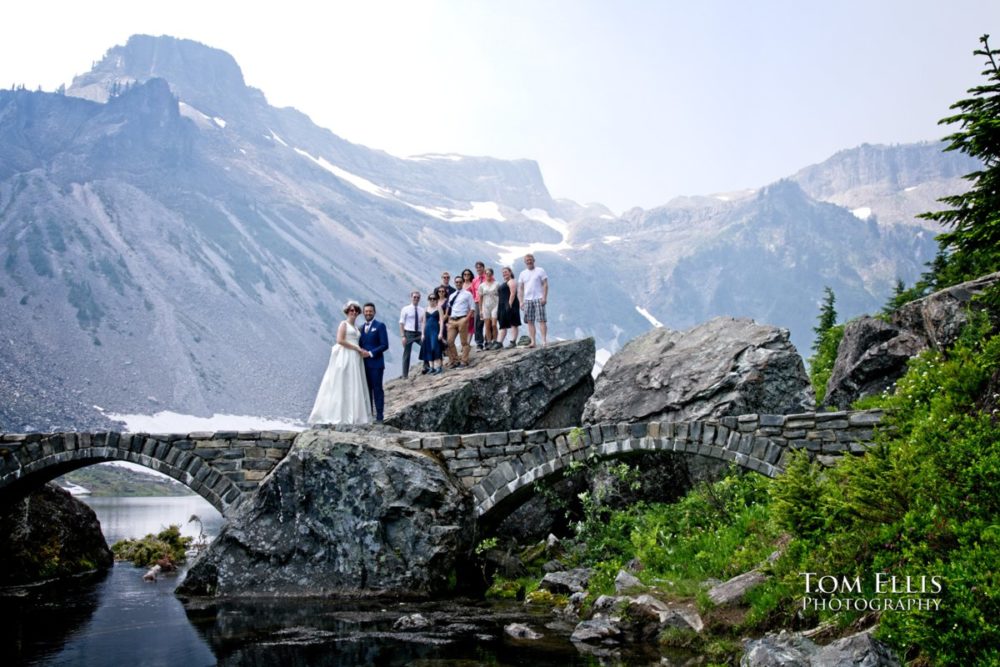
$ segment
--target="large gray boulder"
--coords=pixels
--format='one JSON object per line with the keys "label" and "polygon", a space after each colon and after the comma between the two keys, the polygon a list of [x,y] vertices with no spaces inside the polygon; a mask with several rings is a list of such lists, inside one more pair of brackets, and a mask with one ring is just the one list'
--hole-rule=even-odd
{"label": "large gray boulder", "polygon": [[680,421],[752,413],[788,414],[812,410],[813,402],[809,382],[802,359],[790,341],[787,329],[758,324],[751,320],[719,317],[683,332],[659,328],[630,341],[623,349],[611,357],[598,377],[593,395],[587,403],[583,417],[586,423],[643,421],[648,420]]}
{"label": "large gray boulder", "polygon": [[399,378],[386,384],[385,423],[401,429],[430,432],[465,433],[579,426],[583,407],[593,390],[592,372],[595,359],[595,346],[592,338],[554,343],[546,347],[506,349],[497,351],[472,351],[469,367],[433,376],[419,375],[419,368],[407,379]]}
{"label": "large gray boulder", "polygon": [[907,304],[893,313],[888,322],[872,317],[862,317],[847,323],[828,384],[823,406],[846,410],[857,399],[887,390],[906,372],[908,359],[927,349],[944,350],[951,346],[968,320],[968,310],[974,296],[1000,281],[1000,273],[994,273],[974,280],[944,289]]}
{"label": "large gray boulder", "polygon": [[987,288],[1000,282],[1000,271],[941,290],[921,299],[906,304],[895,312],[891,318],[892,323],[899,328],[923,339],[928,347],[938,350],[947,349],[956,341],[961,330],[968,320],[967,309],[973,298]]}
{"label": "large gray boulder", "polygon": [[31,583],[109,567],[113,564],[113,556],[102,533],[100,524],[93,509],[53,484],[46,484],[38,490],[0,511],[0,585],[15,585]]}
{"label": "large gray boulder", "polygon": [[445,591],[457,565],[469,555],[474,521],[468,496],[433,457],[401,447],[396,437],[373,428],[342,432],[332,430],[308,431],[298,436],[289,453],[238,510],[205,554],[193,564],[177,593],[196,596],[363,596],[426,597]]}
{"label": "large gray boulder", "polygon": [[783,631],[777,635],[768,635],[763,638],[745,642],[745,652],[740,662],[741,667],[899,667],[900,661],[886,645],[872,637],[870,630],[842,638],[821,647],[799,634]]}
{"label": "large gray boulder", "polygon": [[927,348],[926,341],[920,337],[878,318],[865,316],[851,321],[846,325],[823,402],[824,406],[847,410],[854,401],[865,396],[876,395],[889,388],[905,373],[910,358]]}

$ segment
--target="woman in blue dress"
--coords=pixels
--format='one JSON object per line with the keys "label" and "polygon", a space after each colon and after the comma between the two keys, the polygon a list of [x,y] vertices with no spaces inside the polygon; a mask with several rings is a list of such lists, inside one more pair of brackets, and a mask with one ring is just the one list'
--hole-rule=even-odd
{"label": "woman in blue dress", "polygon": [[436,290],[427,296],[429,305],[426,311],[425,327],[421,344],[419,357],[424,363],[429,375],[439,374],[443,372],[443,343],[445,339],[445,325],[443,311],[444,304],[440,302],[438,294]]}

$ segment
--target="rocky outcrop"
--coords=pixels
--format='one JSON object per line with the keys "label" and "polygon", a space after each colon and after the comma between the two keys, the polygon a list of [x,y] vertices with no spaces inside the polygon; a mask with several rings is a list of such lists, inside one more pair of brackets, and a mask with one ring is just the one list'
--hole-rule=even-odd
{"label": "rocky outcrop", "polygon": [[746,642],[744,655],[740,662],[741,667],[821,667],[899,667],[900,661],[887,646],[872,637],[869,630],[840,639],[821,647],[799,634],[782,631],[779,635],[769,635],[763,638]]}
{"label": "rocky outcrop", "polygon": [[871,317],[862,317],[847,323],[824,399],[824,406],[846,409],[857,399],[878,393],[890,388],[906,371],[908,359],[927,349],[944,350],[953,344],[968,319],[967,308],[972,302],[973,297],[1000,280],[1000,273],[995,273],[942,290],[905,305],[891,315],[889,322]]}
{"label": "rocky outcrop", "polygon": [[52,484],[48,484],[37,491],[6,508],[0,516],[0,585],[25,584],[110,567],[113,562],[113,555],[105,540],[95,513],[89,506],[74,498],[66,491]]}
{"label": "rocky outcrop", "polygon": [[609,360],[597,380],[594,393],[585,407],[583,418],[586,423],[656,420],[677,421],[753,413],[786,414],[811,410],[813,403],[804,366],[785,329],[756,323],[748,319],[717,318],[683,332],[660,328],[632,340]]}
{"label": "rocky outcrop", "polygon": [[357,428],[353,431],[307,431],[298,437],[289,453],[262,483],[258,491],[243,503],[205,554],[193,564],[177,593],[196,596],[363,596],[424,597],[445,591],[460,562],[465,560],[471,547],[473,513],[468,496],[436,460],[424,453],[401,448],[397,437],[374,428]]}
{"label": "rocky outcrop", "polygon": [[838,348],[837,358],[828,383],[823,405],[845,410],[858,398],[878,394],[887,389],[906,372],[907,363],[910,358],[926,348],[926,343],[922,338],[877,318],[865,316],[849,322],[845,327],[844,335]]}
{"label": "rocky outcrop", "polygon": [[555,343],[543,348],[520,348],[486,352],[473,351],[469,367],[433,376],[413,374],[407,379],[396,379],[386,384],[385,423],[401,429],[427,432],[466,433],[579,426],[583,407],[593,390],[592,370],[595,358],[594,340],[589,338]]}
{"label": "rocky outcrop", "polygon": [[750,571],[736,576],[725,582],[717,584],[710,589],[707,594],[708,599],[716,606],[722,606],[740,602],[749,591],[766,581],[769,577],[758,569]]}
{"label": "rocky outcrop", "polygon": [[973,298],[987,288],[1000,282],[1000,272],[998,272],[947,288],[905,305],[895,312],[891,318],[892,323],[899,328],[922,338],[928,347],[938,350],[943,350],[951,346],[957,339],[962,328],[968,320],[967,309]]}
{"label": "rocky outcrop", "polygon": [[593,617],[578,623],[571,638],[573,642],[609,645],[625,642],[645,642],[652,641],[668,628],[697,633],[702,632],[705,626],[693,603],[668,603],[648,594],[641,594],[635,597],[626,595],[618,596],[601,595],[592,606]]}
{"label": "rocky outcrop", "polygon": [[564,594],[568,595],[586,590],[590,579],[593,573],[592,569],[588,568],[579,568],[574,570],[551,572],[546,574],[542,579],[539,584],[540,589],[548,590],[556,594]]}

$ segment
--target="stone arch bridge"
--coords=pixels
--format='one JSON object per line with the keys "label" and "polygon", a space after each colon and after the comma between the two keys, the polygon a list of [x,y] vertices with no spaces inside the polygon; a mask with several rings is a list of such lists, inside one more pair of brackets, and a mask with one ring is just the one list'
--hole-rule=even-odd
{"label": "stone arch bridge", "polygon": [[[778,415],[750,415],[691,421],[602,424],[569,429],[524,430],[458,435],[400,433],[401,445],[436,456],[473,495],[476,517],[484,523],[507,514],[536,482],[559,473],[574,461],[620,457],[640,451],[663,451],[719,459],[773,478],[783,471],[791,451],[801,449],[829,464],[830,457],[863,453],[872,442],[873,430],[883,416],[879,410]],[[221,431],[180,434],[102,433],[0,434],[0,505],[22,497],[42,484],[72,470],[105,461],[128,461],[154,469],[192,488],[225,516],[250,494],[289,451],[298,433],[287,431]]]}

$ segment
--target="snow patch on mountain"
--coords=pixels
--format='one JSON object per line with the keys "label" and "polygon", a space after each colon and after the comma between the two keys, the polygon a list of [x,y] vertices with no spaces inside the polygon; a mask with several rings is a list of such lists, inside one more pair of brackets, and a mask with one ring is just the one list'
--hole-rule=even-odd
{"label": "snow patch on mountain", "polygon": [[121,414],[107,413],[108,417],[114,420],[124,422],[126,427],[126,432],[140,433],[184,433],[226,430],[245,431],[280,430],[293,431],[302,431],[306,428],[302,423],[293,420],[268,418],[246,415],[214,414],[209,417],[201,417],[169,411],[163,411],[153,414]]}
{"label": "snow patch on mountain", "polygon": [[656,328],[663,328],[664,325],[658,320],[647,310],[639,306],[635,306],[636,311],[640,314]]}
{"label": "snow patch on mountain", "polygon": [[541,209],[522,209],[521,214],[530,219],[544,224],[559,232],[562,238],[558,243],[535,243],[512,246],[491,243],[489,244],[499,249],[498,260],[502,266],[512,266],[517,259],[529,253],[548,252],[559,253],[574,249],[568,241],[569,235],[569,225],[564,219],[552,217],[548,212]]}
{"label": "snow patch on mountain", "polygon": [[195,125],[202,129],[214,129],[211,118],[196,108],[180,100],[178,104],[180,115],[193,121]]}
{"label": "snow patch on mountain", "polygon": [[560,218],[554,218],[546,210],[535,208],[530,209],[522,209],[521,212],[525,217],[542,223],[550,227],[561,234],[564,240],[569,236],[569,226],[567,222]]}
{"label": "snow patch on mountain", "polygon": [[862,220],[866,220],[870,218],[872,214],[872,209],[868,206],[856,208],[851,210],[851,213],[856,217]]}
{"label": "snow patch on mountain", "polygon": [[365,192],[382,198],[391,199],[395,199],[389,191],[360,176],[354,174],[334,165],[322,157],[315,157],[300,148],[293,149],[299,154],[309,159],[318,165],[344,181]]}
{"label": "snow patch on mountain", "polygon": [[[499,203],[491,201],[471,201],[469,209],[460,209],[441,206],[432,207],[419,205],[404,201],[398,198],[395,193],[364,178],[348,171],[331,163],[323,157],[316,157],[298,147],[295,151],[342,180],[365,192],[381,198],[397,201],[425,215],[449,222],[469,222],[481,220],[488,220],[505,221],[506,219],[500,210]],[[273,137],[280,141],[278,137],[272,132]]]}
{"label": "snow patch on mountain", "polygon": [[497,202],[487,201],[472,201],[470,209],[457,209],[439,206],[429,207],[403,202],[411,208],[427,215],[449,222],[468,222],[480,220],[490,220],[505,221],[506,219],[501,212]]}
{"label": "snow patch on mountain", "polygon": [[591,373],[592,377],[596,379],[612,355],[611,351],[603,347],[597,349],[595,352],[595,362]]}
{"label": "snow patch on mountain", "polygon": [[427,161],[436,160],[459,161],[463,160],[464,156],[457,154],[445,154],[430,153],[426,154],[405,157],[402,159],[413,161]]}
{"label": "snow patch on mountain", "polygon": [[288,147],[288,144],[278,135],[274,131],[269,129],[270,134],[269,138],[274,141],[275,141],[283,146]]}

